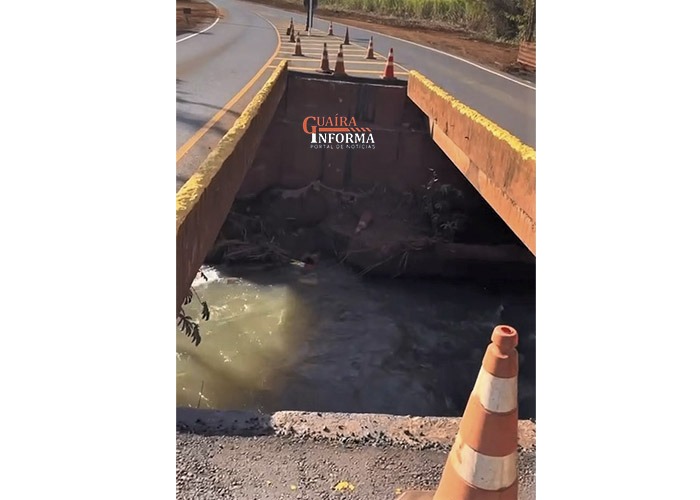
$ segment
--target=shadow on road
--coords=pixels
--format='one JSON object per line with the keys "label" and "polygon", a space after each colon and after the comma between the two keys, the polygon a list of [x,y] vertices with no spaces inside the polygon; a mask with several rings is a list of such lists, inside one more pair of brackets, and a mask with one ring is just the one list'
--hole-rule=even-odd
{"label": "shadow on road", "polygon": [[[177,103],[188,104],[210,108],[219,111],[222,107],[200,102],[184,99],[179,96],[175,98]],[[189,94],[186,92],[178,90],[178,93],[185,94]]]}
{"label": "shadow on road", "polygon": [[[194,131],[199,130],[203,126],[204,126],[208,119],[203,121],[201,118],[197,118],[178,113],[176,120],[179,123],[191,126]],[[219,123],[218,123],[209,129],[208,133],[212,131],[216,132],[222,136],[226,134],[229,131]],[[229,112],[230,113],[237,118],[239,115],[235,113]]]}
{"label": "shadow on road", "polygon": [[270,415],[255,412],[237,411],[224,411],[188,408],[176,408],[176,431],[207,436],[261,436],[274,434]]}

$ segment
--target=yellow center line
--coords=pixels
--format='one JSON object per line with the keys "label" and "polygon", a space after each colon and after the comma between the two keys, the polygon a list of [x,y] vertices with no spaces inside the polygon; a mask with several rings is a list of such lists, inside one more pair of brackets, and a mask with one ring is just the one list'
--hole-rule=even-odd
{"label": "yellow center line", "polygon": [[[192,148],[250,89],[259,79],[266,70],[277,68],[271,63],[275,60],[290,59],[281,57],[277,54],[293,54],[293,49],[290,53],[286,49],[295,47],[296,42],[290,42],[287,34],[284,43],[282,33],[286,32],[287,26],[279,27],[260,15],[275,29],[278,40],[275,52],[246,85],[223,106],[214,116],[177,150],[177,161],[179,162]],[[330,49],[335,45],[342,45],[344,56],[347,50],[348,55],[345,59],[345,64],[383,64],[385,63],[371,60],[358,61],[349,58],[356,57],[349,51],[366,52],[367,48],[361,46],[354,42],[350,42],[350,46],[343,44],[345,38],[336,35],[330,36],[323,32],[315,29],[311,30],[320,33],[321,35],[301,35],[302,53],[305,45],[310,48],[318,47],[322,48],[325,42]],[[294,62],[309,62],[320,63],[321,59],[315,60],[308,59],[298,61],[291,59],[289,69],[294,70],[308,70],[313,68],[294,67]],[[408,69],[394,62],[395,75],[408,75]],[[374,74],[382,74],[380,70],[360,70],[350,69],[353,73]],[[374,51],[375,58],[386,61],[388,57],[384,56],[378,52]],[[405,71],[396,71],[397,68]],[[281,50],[284,45],[285,50]]]}
{"label": "yellow center line", "polygon": [[[349,73],[370,74],[378,75],[382,75],[384,71],[378,70],[369,70],[349,69],[345,68]],[[313,71],[314,68],[299,66],[295,66],[290,62],[288,69],[294,71]],[[397,75],[407,75],[410,73],[399,71],[395,71],[394,74]],[[269,68],[276,68],[276,65],[270,65]]]}
{"label": "yellow center line", "polygon": [[[321,48],[325,45],[323,43],[317,44],[305,43],[304,44],[302,40],[301,45],[303,47]],[[342,44],[329,43],[325,43],[329,49],[333,49],[337,50],[337,48]],[[294,47],[296,44],[296,42],[294,43],[283,44],[287,46],[284,48],[290,47]],[[365,50],[358,48],[349,48],[354,51],[360,52]],[[344,46],[345,50],[349,50],[347,46]]]}
{"label": "yellow center line", "polygon": [[[365,55],[363,54],[350,54],[344,51],[343,50],[343,54],[345,58],[352,58],[361,59],[365,60]],[[322,55],[324,51],[320,50],[311,50],[302,48],[302,55],[313,54]],[[295,52],[293,51],[280,51],[277,55],[289,56],[293,56]],[[336,56],[338,52],[332,51],[334,52],[328,51],[328,56]],[[371,61],[374,59],[366,59],[367,60]]]}
{"label": "yellow center line", "polygon": [[[384,56],[375,50],[373,50],[375,57],[379,58],[385,61],[388,60],[388,55]],[[394,69],[398,68],[406,72],[411,71],[407,68],[398,64],[394,60]],[[344,37],[339,37],[335,34],[330,38],[338,40],[338,44],[342,44],[344,41]],[[354,42],[350,42],[350,45],[366,51],[368,47],[363,47]],[[343,44],[343,49],[344,55],[347,46]],[[303,49],[303,36],[302,38],[302,51]],[[317,30],[320,34],[324,32]],[[356,48],[352,50],[357,50]]]}
{"label": "yellow center line", "polygon": [[[307,44],[301,43],[302,49],[307,48],[316,49],[314,50],[319,50],[323,48],[324,44]],[[366,49],[356,48],[344,48],[343,51],[348,51],[362,53],[366,53]],[[293,50],[296,44],[283,44],[283,49]],[[338,50],[337,45],[335,44],[326,44],[329,50]]]}
{"label": "yellow center line", "polygon": [[[353,42],[349,45],[344,44],[344,37],[340,38],[335,36],[329,37],[325,39],[331,41],[325,42],[331,50],[329,50],[329,65],[332,65],[330,60],[332,56],[330,52],[335,52],[332,47],[342,45],[346,70],[350,73],[382,75],[383,70],[366,70],[354,69],[353,65],[371,64],[385,65],[388,58],[376,51],[374,53],[376,60],[358,59],[360,53],[366,54],[367,49],[360,46]],[[310,47],[309,54],[304,54],[303,58],[298,56],[294,58],[292,49],[296,44],[290,43],[284,47],[292,52],[285,50],[280,54],[290,54],[291,57],[283,57],[289,61],[289,69],[299,71],[313,71],[314,67],[304,66],[304,64],[320,63],[322,59],[312,59],[308,56],[319,56],[323,53],[313,53],[313,48],[310,43],[303,43],[310,38],[301,36],[302,53],[304,53],[304,47]],[[395,76],[408,76],[408,69],[395,63],[394,62]],[[322,44],[317,44],[316,47],[322,47]]]}
{"label": "yellow center line", "polygon": [[[274,62],[276,63],[282,60],[288,60],[292,64],[321,63],[323,53],[317,52],[304,52],[302,56],[297,56],[286,54],[278,56]],[[386,63],[378,60],[366,59],[363,57],[344,55],[344,61],[345,65],[367,65],[369,66],[380,65],[384,66]],[[329,63],[333,63],[337,56],[333,54],[328,54]]]}
{"label": "yellow center line", "polygon": [[[311,54],[316,54],[321,55],[324,51],[319,49],[313,50],[302,47],[302,54],[305,55],[308,53]],[[343,55],[347,58],[348,57],[352,57],[356,58],[365,59],[365,55],[363,52],[362,54],[358,53],[354,54],[343,51]],[[293,56],[296,51],[281,51],[277,54],[289,56]],[[333,56],[337,55],[337,51],[328,51],[328,56]],[[367,60],[372,60],[371,58]]]}
{"label": "yellow center line", "polygon": [[[297,57],[291,58],[278,58],[274,61],[280,61],[284,59],[289,60],[290,64],[319,63],[323,60],[317,57],[316,58],[306,57],[301,58]],[[344,58],[344,63],[346,67],[349,65],[366,65],[370,66],[377,65],[385,66],[385,63],[380,61],[362,60],[355,60]]]}
{"label": "yellow center line", "polygon": [[[280,32],[275,29],[278,39],[277,46],[274,53],[262,66],[259,70],[245,86],[235,95],[203,126],[177,150],[176,159],[178,163],[204,135],[241,99],[256,82],[266,70],[270,68],[272,61],[276,58],[281,46]],[[268,19],[264,19],[269,23]]]}

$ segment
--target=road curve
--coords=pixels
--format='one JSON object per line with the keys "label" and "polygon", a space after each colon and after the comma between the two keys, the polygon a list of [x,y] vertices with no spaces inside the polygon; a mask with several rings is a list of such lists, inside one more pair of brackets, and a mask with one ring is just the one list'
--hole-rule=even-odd
{"label": "road curve", "polygon": [[[470,63],[445,53],[407,41],[333,21],[335,35],[344,36],[346,26],[349,26],[350,43],[366,49],[370,36],[374,36],[374,51],[386,57],[390,48],[394,49],[395,65],[406,70],[416,70],[423,74],[458,99],[479,112],[510,132],[528,145],[535,147],[535,101],[536,91],[534,85],[511,76]],[[297,12],[290,12],[254,3],[245,4],[278,26],[287,26],[291,16],[303,30],[305,16]],[[328,21],[315,17],[314,28],[326,33],[328,29]],[[335,57],[330,53],[331,65]]]}
{"label": "road curve", "polygon": [[[292,16],[297,26],[304,27],[305,15],[238,0],[213,0],[225,13],[222,19],[201,34],[177,42],[177,181],[178,190],[229,128],[272,71],[271,66],[283,58],[290,59],[291,69],[296,64],[317,65],[313,58],[307,58],[304,63],[296,62],[286,47],[275,57],[282,41],[274,26],[283,30]],[[531,146],[535,148],[535,86],[529,83],[414,43],[349,25],[350,39],[355,51],[366,48],[370,36],[374,36],[374,46],[380,65],[372,67],[378,76],[390,47],[394,49],[398,78],[405,78],[405,71],[414,69],[422,73],[463,102],[492,120]],[[328,30],[328,21],[318,17],[313,26],[322,34]],[[345,24],[334,22],[334,32],[342,37],[346,28]],[[331,54],[331,65],[335,57]]]}
{"label": "road curve", "polygon": [[[224,11],[224,16],[207,31],[187,39],[178,38],[176,48],[176,75],[177,81],[176,102],[176,136],[178,156],[184,155],[184,149],[189,149],[191,139],[223,108],[250,82],[276,52],[278,45],[278,36],[273,26],[250,9],[249,5],[235,0],[214,0],[215,4]],[[225,130],[217,123],[210,131],[214,137],[207,141],[210,146],[221,138]],[[194,165],[204,159],[205,153],[200,151],[188,169],[190,174]],[[179,163],[178,171],[182,170]]]}

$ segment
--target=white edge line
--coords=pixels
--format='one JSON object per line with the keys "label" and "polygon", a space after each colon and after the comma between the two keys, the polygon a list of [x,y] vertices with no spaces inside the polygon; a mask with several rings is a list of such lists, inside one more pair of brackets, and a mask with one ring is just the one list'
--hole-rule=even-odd
{"label": "white edge line", "polygon": [[[282,39],[281,35],[278,31],[275,25],[270,20],[266,18],[261,14],[252,10],[249,10],[249,12],[251,12],[260,18],[268,23],[271,27],[274,33],[275,32],[277,34],[278,42],[277,48],[275,53],[271,54],[276,56],[279,51],[279,48],[281,48],[281,43]],[[247,93],[250,92],[251,88],[253,88],[256,83],[260,83],[258,81],[262,75],[262,74],[259,76],[254,80],[249,80],[244,86],[253,81],[253,85],[250,86],[252,87],[248,89],[244,94],[240,96],[239,101],[236,101],[236,103],[239,102],[242,97]],[[189,36],[191,37],[196,36],[196,35],[205,31],[209,29],[215,25],[218,22],[219,18],[216,19],[212,25],[211,25],[204,30],[203,30],[198,33],[196,33]],[[218,6],[217,6],[212,2],[208,0],[207,0],[210,4],[214,5],[217,9],[218,11]],[[272,64],[271,63],[264,69],[271,69]],[[235,103],[234,103],[228,111],[229,111],[232,109],[235,104]],[[193,145],[197,143],[200,140],[198,139]],[[180,39],[182,40],[177,40],[177,42],[184,40],[185,39]],[[279,65],[272,67],[275,68],[279,66]],[[199,132],[199,130],[195,133],[195,134]],[[258,69],[262,69],[262,67]],[[213,123],[216,124],[216,123],[217,122]],[[209,132],[209,131],[210,130],[206,131]]]}
{"label": "white edge line", "polygon": [[[532,90],[536,91],[536,88],[520,80],[508,76],[504,74],[478,64],[455,55],[427,46],[421,44],[382,33],[364,28],[361,28],[344,23],[337,23],[341,26],[353,27],[358,30],[376,34],[385,37],[393,39],[402,42],[414,45],[452,58],[460,61],[507,80]],[[319,17],[318,19],[325,22],[331,22],[327,19]],[[293,14],[298,14],[293,12],[272,8],[275,10],[279,10]],[[271,7],[266,5],[264,6],[269,8]]]}
{"label": "white edge line", "polygon": [[219,9],[217,5],[212,2],[208,0],[206,1],[216,8],[217,12],[217,18],[216,19],[213,23],[202,30],[196,33],[191,34],[183,38],[178,39],[176,40],[176,44],[194,37],[211,29],[215,25],[219,22],[220,18],[218,14],[219,13]]}
{"label": "white edge line", "polygon": [[[536,88],[526,83],[503,74],[460,57],[431,47],[422,45],[414,42],[389,35],[371,30],[354,26],[353,27],[358,30],[364,31],[410,44],[448,56],[478,68],[482,70],[510,81],[530,89],[536,91]],[[322,18],[321,18],[317,18],[326,22],[331,22]],[[340,24],[347,26],[352,26],[347,24]]]}

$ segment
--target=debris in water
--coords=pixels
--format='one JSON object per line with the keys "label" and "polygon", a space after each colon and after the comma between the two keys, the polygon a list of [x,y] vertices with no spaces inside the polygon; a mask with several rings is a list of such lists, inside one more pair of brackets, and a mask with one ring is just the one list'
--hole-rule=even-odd
{"label": "debris in water", "polygon": [[368,227],[372,220],[372,213],[366,209],[362,214],[355,230],[355,234],[357,234]]}
{"label": "debris in water", "polygon": [[306,253],[302,258],[302,262],[304,263],[306,267],[312,267],[319,263],[320,258],[320,254],[318,253]]}

